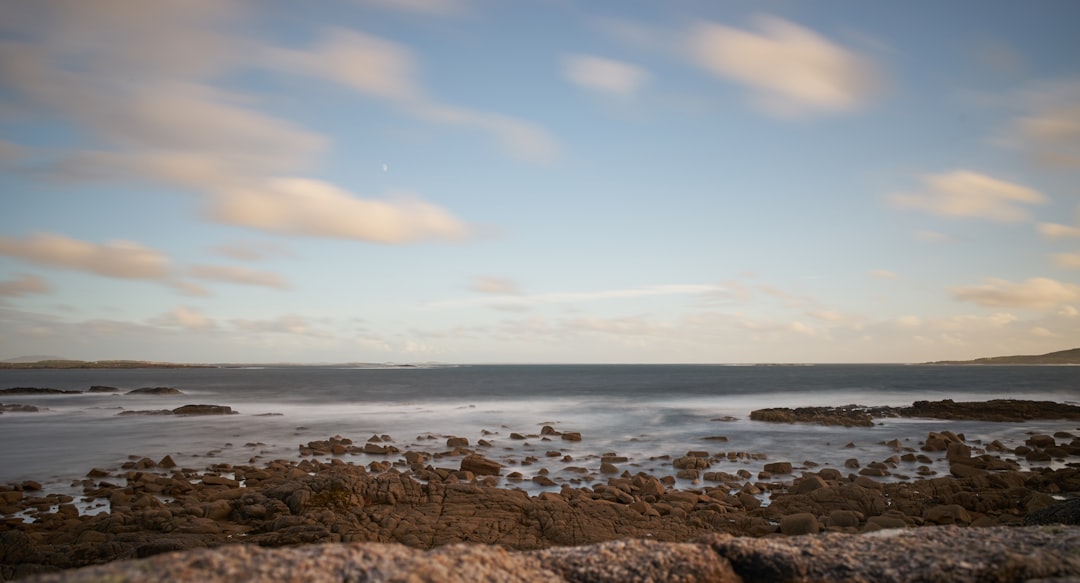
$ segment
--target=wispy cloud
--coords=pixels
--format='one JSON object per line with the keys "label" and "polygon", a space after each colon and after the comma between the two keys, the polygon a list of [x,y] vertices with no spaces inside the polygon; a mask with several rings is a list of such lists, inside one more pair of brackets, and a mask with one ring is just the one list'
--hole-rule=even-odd
{"label": "wispy cloud", "polygon": [[519,295],[521,292],[517,284],[513,281],[509,279],[489,276],[480,276],[475,277],[469,289],[477,293],[499,295]]}
{"label": "wispy cloud", "polygon": [[217,325],[214,321],[195,309],[185,306],[181,306],[148,321],[151,325],[189,330],[196,330],[203,331],[216,329]]}
{"label": "wispy cloud", "polygon": [[[558,292],[539,294],[524,294],[499,298],[500,305],[568,304],[612,300],[667,296],[691,296],[727,291],[724,286],[712,284],[669,284],[584,292]],[[483,297],[472,297],[431,302],[426,305],[430,307],[451,307],[473,305],[486,305],[491,303],[491,298]]]}
{"label": "wispy cloud", "polygon": [[1080,269],[1080,252],[1074,252],[1072,253],[1064,253],[1054,254],[1052,258],[1055,264],[1060,267],[1068,269]]}
{"label": "wispy cloud", "polygon": [[1046,197],[1033,189],[968,170],[956,170],[947,174],[928,175],[921,178],[925,188],[917,192],[892,194],[888,196],[889,203],[898,208],[917,210],[940,216],[962,218],[978,218],[1001,222],[1018,222],[1031,219],[1031,215],[1025,206],[1046,203]]}
{"label": "wispy cloud", "polygon": [[1016,146],[1029,152],[1036,162],[1048,167],[1065,168],[1080,168],[1080,81],[1070,79],[1043,83],[1028,89],[1015,99],[1020,105],[1022,111],[1006,131],[1003,140],[1006,144]]}
{"label": "wispy cloud", "polygon": [[625,62],[597,56],[577,54],[564,57],[562,64],[562,73],[564,78],[574,84],[585,89],[624,98],[634,97],[649,79],[649,73],[641,67]]}
{"label": "wispy cloud", "polygon": [[0,297],[14,297],[33,294],[41,294],[48,293],[51,289],[49,282],[43,278],[30,274],[21,274],[17,279],[5,281],[0,281]]}
{"label": "wispy cloud", "polygon": [[875,278],[889,280],[895,279],[899,276],[896,273],[888,270],[880,269],[870,270],[869,275]]}
{"label": "wispy cloud", "polygon": [[99,244],[82,241],[55,234],[39,233],[26,238],[0,237],[0,254],[37,264],[85,272],[113,278],[161,280],[168,276],[169,270],[169,259],[160,252],[129,241],[115,241]]}
{"label": "wispy cloud", "polygon": [[763,111],[775,115],[785,116],[843,112],[855,109],[869,101],[880,89],[882,76],[873,62],[835,43],[813,31],[785,20],[770,16],[760,16],[756,23],[760,32],[752,32],[709,22],[700,23],[688,34],[687,53],[697,64],[716,75],[742,84],[750,90],[754,104]]}
{"label": "wispy cloud", "polygon": [[286,279],[277,273],[250,269],[245,267],[236,266],[204,265],[198,264],[188,267],[187,272],[190,276],[199,279],[238,284],[267,287],[279,289],[288,289],[290,286]]}
{"label": "wispy cloud", "polygon": [[306,319],[299,315],[292,314],[270,319],[253,320],[249,319],[231,319],[228,323],[240,331],[252,333],[267,333],[296,335],[320,338],[329,338],[334,336],[327,331],[316,328]]}
{"label": "wispy cloud", "polygon": [[[69,123],[89,138],[87,146],[26,148],[14,143],[3,148],[6,157],[17,156],[19,164],[54,177],[76,181],[99,180],[163,182],[204,194],[216,220],[275,232],[393,243],[460,235],[463,228],[447,211],[415,199],[406,203],[362,199],[336,186],[305,178],[284,178],[307,172],[329,145],[326,137],[257,110],[259,97],[214,85],[224,73],[259,67],[278,73],[318,74],[396,104],[420,117],[441,123],[470,125],[493,132],[519,153],[546,155],[554,143],[543,129],[528,122],[496,114],[447,107],[426,98],[412,77],[413,59],[405,48],[370,36],[342,31],[330,35],[322,46],[310,53],[267,47],[262,41],[237,34],[231,26],[245,14],[245,4],[229,0],[152,3],[106,1],[89,8],[82,2],[43,1],[19,3],[6,15],[4,25],[20,32],[4,42],[0,56],[4,87],[12,96],[10,107],[21,116]],[[320,193],[309,197],[298,221],[268,218],[268,214],[295,210],[294,198],[300,190]],[[388,228],[369,218],[346,228],[342,224],[362,213],[390,218]],[[258,207],[264,214],[253,219],[234,215],[232,210]],[[251,192],[261,192],[270,201],[260,206],[252,204]],[[267,55],[282,56],[281,63],[266,59]],[[344,217],[335,221],[327,218],[345,211]]]}
{"label": "wispy cloud", "polygon": [[362,199],[325,181],[296,178],[277,178],[256,186],[229,189],[211,201],[208,216],[219,222],[282,234],[349,239],[383,243],[405,243],[430,239],[459,240],[469,238],[471,228],[442,208],[413,197],[384,200]]}
{"label": "wispy cloud", "polygon": [[1043,277],[1029,278],[1022,282],[1015,282],[999,279],[990,279],[980,285],[954,287],[950,290],[955,298],[987,307],[1024,308],[1050,308],[1064,304],[1080,301],[1080,285],[1066,283]]}
{"label": "wispy cloud", "polygon": [[554,160],[558,155],[558,144],[548,131],[536,123],[499,113],[475,110],[446,104],[434,99],[416,78],[417,63],[410,50],[403,45],[372,35],[352,30],[334,29],[327,32],[321,42],[309,50],[269,48],[265,51],[266,66],[321,78],[344,86],[366,95],[387,101],[404,113],[429,122],[476,128],[493,134],[504,148],[513,155],[528,161],[544,163]]}

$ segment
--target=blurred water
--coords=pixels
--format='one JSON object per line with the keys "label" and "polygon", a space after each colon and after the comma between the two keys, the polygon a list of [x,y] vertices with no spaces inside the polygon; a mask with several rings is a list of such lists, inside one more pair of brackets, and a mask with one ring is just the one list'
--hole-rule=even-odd
{"label": "blurred water", "polygon": [[[1080,367],[827,365],[805,366],[548,365],[397,368],[294,367],[251,369],[188,369],[0,371],[0,388],[22,386],[85,390],[94,385],[116,386],[122,393],[86,393],[79,395],[0,395],[0,402],[37,405],[47,412],[0,414],[0,483],[32,479],[59,487],[83,476],[90,467],[116,468],[133,455],[159,459],[169,453],[181,466],[201,468],[213,463],[246,463],[251,459],[297,458],[297,445],[338,434],[362,442],[372,435],[391,435],[399,450],[445,451],[445,436],[464,436],[474,444],[483,437],[494,444],[482,452],[530,478],[545,467],[557,481],[577,476],[564,470],[567,465],[597,470],[601,453],[616,453],[631,459],[620,468],[663,475],[674,474],[670,460],[692,450],[762,452],[770,461],[813,462],[843,468],[844,460],[855,456],[865,463],[886,458],[894,452],[880,443],[896,438],[915,448],[928,431],[951,429],[972,438],[1021,444],[1029,432],[1080,431],[1077,422],[988,423],[889,419],[869,429],[767,424],[747,420],[750,410],[764,407],[814,405],[904,405],[920,399],[984,400],[997,397],[1077,402],[1080,398]],[[229,405],[240,414],[220,417],[116,416],[122,410],[170,409],[192,403]],[[511,432],[538,434],[543,423],[583,434],[581,442],[508,439]],[[174,396],[127,395],[122,392],[145,386],[170,386],[185,392]],[[722,462],[712,469],[733,472],[745,467],[756,475],[765,461]],[[346,456],[347,461],[365,464],[386,456]],[[457,458],[436,460],[441,467],[457,467]],[[528,481],[509,485],[536,491],[540,488]],[[727,436],[728,442],[703,440],[710,436]],[[540,459],[529,465],[520,465],[529,455]],[[736,421],[714,421],[729,415]]]}

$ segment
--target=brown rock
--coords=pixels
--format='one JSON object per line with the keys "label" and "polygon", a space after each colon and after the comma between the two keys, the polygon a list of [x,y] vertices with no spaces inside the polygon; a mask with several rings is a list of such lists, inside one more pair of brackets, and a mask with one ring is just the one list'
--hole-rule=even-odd
{"label": "brown rock", "polygon": [[764,465],[764,471],[774,474],[790,474],[792,471],[792,464],[789,462],[772,462]]}
{"label": "brown rock", "polygon": [[500,464],[483,456],[474,454],[465,456],[461,462],[460,469],[463,471],[469,471],[477,475],[490,475],[495,476],[500,475],[503,466]]}
{"label": "brown rock", "polygon": [[186,405],[173,409],[172,413],[176,415],[229,415],[236,414],[230,406],[214,405],[198,404],[196,405]]}
{"label": "brown rock", "polygon": [[808,513],[797,513],[785,516],[781,519],[780,526],[781,533],[787,535],[794,535],[815,534],[820,531],[820,526],[815,515]]}

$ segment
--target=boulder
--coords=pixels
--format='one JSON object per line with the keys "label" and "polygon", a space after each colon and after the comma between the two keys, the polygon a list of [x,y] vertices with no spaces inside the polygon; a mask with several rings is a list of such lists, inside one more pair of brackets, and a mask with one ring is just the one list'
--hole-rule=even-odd
{"label": "boulder", "polygon": [[451,437],[447,439],[446,445],[448,448],[463,447],[469,447],[469,439],[462,437]]}
{"label": "boulder", "polygon": [[780,532],[785,535],[795,535],[816,534],[821,530],[816,516],[810,513],[803,512],[784,516],[780,522]]}
{"label": "boulder", "polygon": [[481,455],[466,455],[462,460],[460,466],[460,471],[469,471],[476,475],[490,475],[495,476],[500,475],[503,466],[500,464]]}
{"label": "boulder", "polygon": [[765,471],[771,474],[792,474],[792,462],[773,462],[765,464]]}
{"label": "boulder", "polygon": [[935,524],[944,525],[961,524],[965,525],[971,523],[973,519],[970,513],[963,507],[957,504],[946,504],[927,508],[923,514],[924,520]]}

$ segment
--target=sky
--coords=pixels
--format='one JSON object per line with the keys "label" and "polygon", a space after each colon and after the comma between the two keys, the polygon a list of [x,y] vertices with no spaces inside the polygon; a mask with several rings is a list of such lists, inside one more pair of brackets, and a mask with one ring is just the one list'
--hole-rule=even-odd
{"label": "sky", "polygon": [[0,4],[0,359],[31,355],[186,362],[719,363],[765,362],[908,362],[1047,352],[1080,346],[1080,2],[1071,0],[867,2],[863,0],[316,0],[8,0]]}

